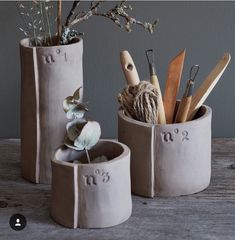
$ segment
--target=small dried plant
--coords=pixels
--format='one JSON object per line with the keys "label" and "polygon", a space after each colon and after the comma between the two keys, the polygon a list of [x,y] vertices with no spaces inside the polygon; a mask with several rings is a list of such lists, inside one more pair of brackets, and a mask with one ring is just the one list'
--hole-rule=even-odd
{"label": "small dried plant", "polygon": [[75,91],[73,95],[66,98],[63,103],[63,107],[67,118],[71,121],[66,124],[66,135],[64,143],[69,148],[80,151],[85,150],[87,157],[88,163],[92,162],[91,161],[88,150],[89,150],[99,141],[101,134],[101,129],[99,123],[95,121],[91,121],[84,118],[85,113],[88,111],[87,107],[81,102],[80,93],[80,88]]}
{"label": "small dried plant", "polygon": [[19,29],[24,33],[25,36],[29,38],[31,46],[49,46],[53,44],[52,39],[52,34],[51,30],[53,23],[54,25],[54,19],[52,22],[52,11],[53,5],[50,0],[49,2],[48,0],[39,1],[33,0],[35,1],[18,1],[17,4],[17,8],[25,26]]}
{"label": "small dried plant", "polygon": [[64,24],[62,22],[62,0],[57,0],[57,17],[53,18],[51,12],[53,6],[52,1],[46,0],[35,0],[26,2],[19,1],[17,4],[21,18],[22,18],[25,26],[19,29],[30,39],[31,46],[50,46],[54,44],[52,40],[51,26],[55,23],[55,19],[57,20],[57,34],[52,34],[57,36],[57,45],[63,45],[71,43],[83,34],[72,27],[77,24],[85,21],[94,16],[98,16],[106,18],[110,20],[120,28],[124,28],[128,32],[132,32],[132,25],[135,24],[142,27],[151,33],[153,32],[157,25],[158,19],[151,23],[147,22],[143,22],[130,15],[130,11],[132,10],[132,6],[126,3],[127,0],[116,3],[116,5],[110,9],[106,10],[102,10],[101,7],[105,1],[91,1],[87,10],[81,10],[81,0],[77,1],[74,1]]}

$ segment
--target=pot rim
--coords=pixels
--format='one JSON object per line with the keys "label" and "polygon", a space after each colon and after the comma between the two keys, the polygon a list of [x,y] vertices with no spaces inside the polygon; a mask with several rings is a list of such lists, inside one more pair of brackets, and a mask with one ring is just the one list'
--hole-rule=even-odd
{"label": "pot rim", "polygon": [[[83,39],[81,38],[76,38],[77,41],[76,42],[64,45],[60,45],[46,46],[29,46],[29,38],[24,38],[20,40],[20,46],[25,47],[23,48],[31,49],[35,48],[40,49],[47,48],[51,48],[51,49],[60,47],[61,49],[61,47],[64,48],[70,46],[76,45],[77,44],[81,44],[83,43]],[[51,37],[54,38],[55,38],[55,36]]]}
{"label": "pot rim", "polygon": [[118,111],[118,113],[119,117],[125,120],[125,121],[146,127],[161,126],[176,126],[188,124],[193,123],[197,123],[195,122],[201,121],[209,116],[212,112],[212,108],[206,105],[201,105],[203,106],[199,107],[205,109],[205,113],[200,117],[193,120],[182,123],[178,123],[164,124],[155,124],[143,122],[137,120],[129,117],[124,114],[124,110],[120,107]]}
{"label": "pot rim", "polygon": [[[74,167],[76,166],[79,167],[83,166],[90,167],[95,167],[99,166],[103,164],[104,165],[111,164],[120,160],[124,157],[130,155],[130,151],[129,147],[124,144],[119,142],[115,140],[107,139],[100,139],[99,142],[110,142],[121,146],[123,150],[121,154],[114,158],[106,162],[94,163],[87,164],[79,163],[73,163],[60,160],[56,158],[56,156],[57,152],[61,150],[61,148],[65,146],[66,145],[62,145],[56,149],[52,155],[51,161],[57,164]],[[67,148],[72,151],[76,151],[77,150]]]}

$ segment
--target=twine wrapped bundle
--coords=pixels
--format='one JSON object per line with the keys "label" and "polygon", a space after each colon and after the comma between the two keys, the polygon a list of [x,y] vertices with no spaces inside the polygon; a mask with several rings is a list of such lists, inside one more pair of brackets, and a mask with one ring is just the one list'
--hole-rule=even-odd
{"label": "twine wrapped bundle", "polygon": [[158,120],[158,101],[159,95],[157,89],[149,82],[145,81],[141,81],[138,85],[133,85],[135,86],[130,85],[125,88],[118,96],[118,100],[126,115],[136,120],[148,123],[156,124],[158,123],[157,118]]}

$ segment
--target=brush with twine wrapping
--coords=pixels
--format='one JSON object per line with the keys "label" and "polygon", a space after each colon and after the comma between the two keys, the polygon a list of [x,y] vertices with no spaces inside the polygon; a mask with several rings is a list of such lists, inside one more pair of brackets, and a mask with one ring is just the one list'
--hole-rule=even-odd
{"label": "brush with twine wrapping", "polygon": [[157,88],[149,82],[145,81],[140,81],[139,76],[132,58],[129,53],[129,52],[125,50],[120,53],[120,60],[123,72],[127,81],[128,85],[118,96],[118,100],[120,104],[124,111],[125,115],[139,121],[155,124],[158,123],[158,112],[159,94]]}

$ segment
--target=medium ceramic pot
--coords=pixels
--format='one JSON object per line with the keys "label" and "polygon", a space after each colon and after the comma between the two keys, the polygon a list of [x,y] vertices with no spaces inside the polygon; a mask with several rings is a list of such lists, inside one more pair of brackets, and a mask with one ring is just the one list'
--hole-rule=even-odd
{"label": "medium ceramic pot", "polygon": [[109,161],[98,163],[85,164],[73,163],[74,160],[87,160],[84,152],[72,150],[64,146],[57,149],[52,160],[52,188],[51,211],[51,216],[57,223],[70,228],[101,228],[113,226],[122,223],[130,217],[132,209],[130,177],[130,151],[128,147],[118,142],[109,140],[100,140],[89,152],[91,159],[105,154]]}
{"label": "medium ceramic pot", "polygon": [[211,122],[212,110],[207,106],[202,106],[198,112],[194,120],[185,123],[157,125],[140,122],[125,116],[121,109],[118,114],[118,140],[130,147],[131,153],[131,173],[132,193],[146,197],[163,196],[175,196],[191,194],[201,191],[208,187],[210,182],[211,170]]}
{"label": "medium ceramic pot", "polygon": [[62,104],[64,99],[72,94],[79,86],[83,86],[83,68],[82,64],[83,46],[83,42],[80,38],[76,43],[61,46],[41,47],[29,47],[29,39],[23,39],[20,43],[21,69],[21,164],[22,176],[26,179],[35,183],[51,183],[51,163],[50,158],[52,153],[56,147],[62,144],[64,138],[66,119]]}

